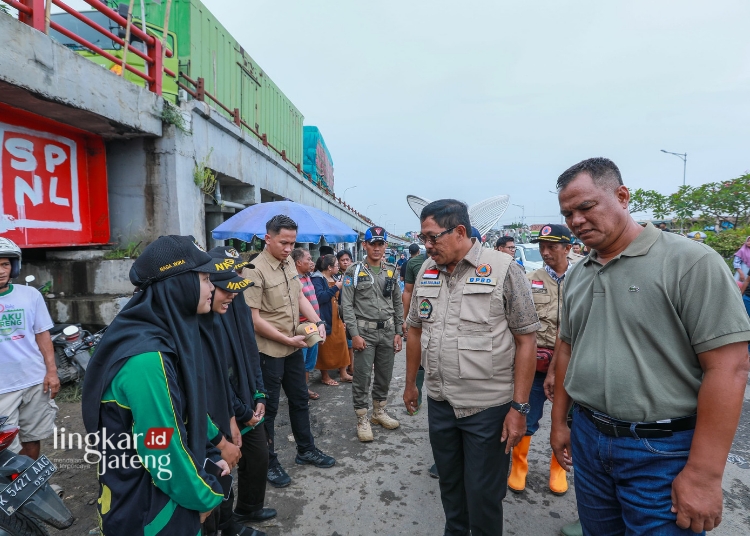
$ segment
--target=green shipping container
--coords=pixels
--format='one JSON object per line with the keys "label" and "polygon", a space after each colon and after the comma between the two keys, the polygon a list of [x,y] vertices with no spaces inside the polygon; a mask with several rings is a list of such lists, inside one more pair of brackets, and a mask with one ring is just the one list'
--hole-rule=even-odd
{"label": "green shipping container", "polygon": [[[303,117],[301,113],[230,34],[200,0],[172,0],[170,13],[169,30],[177,36],[177,50],[180,70],[194,80],[202,76],[205,82],[205,90],[230,109],[238,108],[242,119],[259,133],[267,135],[268,142],[280,151],[286,151],[287,158],[294,164],[302,163],[302,135]],[[146,0],[146,22],[150,25],[163,28],[166,6],[165,0],[158,3]],[[207,98],[207,102],[228,118],[233,118]],[[140,3],[135,1],[134,18],[140,18]]]}

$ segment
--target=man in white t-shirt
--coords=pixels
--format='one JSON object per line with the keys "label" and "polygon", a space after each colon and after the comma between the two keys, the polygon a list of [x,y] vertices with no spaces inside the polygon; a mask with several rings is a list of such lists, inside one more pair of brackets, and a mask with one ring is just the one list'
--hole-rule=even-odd
{"label": "man in white t-shirt", "polygon": [[19,426],[20,432],[9,449],[35,459],[40,456],[40,441],[53,433],[54,423],[58,408],[53,400],[60,388],[52,343],[49,331],[53,324],[41,294],[35,287],[12,285],[11,280],[19,276],[21,264],[21,251],[15,243],[5,238],[0,238],[0,368],[2,375],[0,386],[0,416],[8,416],[7,424]]}

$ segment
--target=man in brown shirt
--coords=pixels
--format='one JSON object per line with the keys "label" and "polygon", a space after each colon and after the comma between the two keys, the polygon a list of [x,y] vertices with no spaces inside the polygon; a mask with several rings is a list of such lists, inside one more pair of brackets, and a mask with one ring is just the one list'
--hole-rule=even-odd
{"label": "man in brown shirt", "polygon": [[264,384],[268,393],[265,420],[265,425],[269,443],[269,466],[267,478],[274,487],[285,487],[291,483],[291,479],[281,466],[274,449],[274,424],[278,409],[280,390],[282,386],[288,399],[290,421],[298,451],[295,460],[296,464],[310,464],[323,468],[333,467],[335,459],[326,455],[316,448],[310,426],[308,402],[309,398],[302,349],[306,347],[305,335],[296,335],[300,313],[318,325],[320,337],[326,339],[325,325],[303,293],[296,268],[288,258],[295,244],[298,225],[288,216],[278,214],[266,223],[266,247],[254,260],[254,269],[244,269],[242,276],[252,280],[255,285],[245,290],[245,299],[252,311],[259,351]]}
{"label": "man in brown shirt", "polygon": [[411,414],[418,409],[416,378],[420,361],[425,369],[425,386],[428,399],[428,422],[431,445],[439,476],[441,497],[446,519],[444,534],[485,536],[502,534],[503,519],[502,500],[506,493],[510,449],[525,435],[529,396],[535,369],[536,330],[540,327],[532,298],[530,286],[521,267],[509,256],[482,246],[480,241],[470,238],[471,227],[466,204],[446,198],[427,205],[421,213],[421,239],[430,258],[423,264],[416,281],[407,322],[410,327],[407,349],[406,385],[403,397],[407,409]]}

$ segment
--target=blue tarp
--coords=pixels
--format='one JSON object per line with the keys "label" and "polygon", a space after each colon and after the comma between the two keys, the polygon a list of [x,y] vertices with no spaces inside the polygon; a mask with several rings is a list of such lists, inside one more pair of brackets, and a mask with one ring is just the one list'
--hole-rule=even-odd
{"label": "blue tarp", "polygon": [[321,133],[317,126],[303,126],[303,170],[310,175],[316,184],[322,182],[330,191],[334,192],[334,171],[332,158]]}
{"label": "blue tarp", "polygon": [[327,213],[313,207],[289,201],[278,201],[253,205],[242,210],[220,225],[212,231],[213,238],[219,240],[225,240],[234,238],[249,242],[256,236],[263,238],[266,233],[265,225],[274,215],[285,214],[294,220],[298,226],[297,242],[304,242],[317,243],[324,237],[328,243],[337,243],[344,242],[353,243],[357,241],[358,234],[344,223]]}

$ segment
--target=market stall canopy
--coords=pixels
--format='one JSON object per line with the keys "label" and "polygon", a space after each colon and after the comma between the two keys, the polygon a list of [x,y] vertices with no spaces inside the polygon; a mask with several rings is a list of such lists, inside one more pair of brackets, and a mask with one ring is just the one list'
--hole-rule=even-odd
{"label": "market stall canopy", "polygon": [[354,230],[329,214],[313,207],[289,201],[277,201],[252,205],[239,212],[217,227],[211,232],[215,240],[238,239],[249,242],[256,236],[263,238],[266,233],[266,222],[276,215],[283,214],[288,216],[296,222],[298,226],[297,242],[304,242],[317,243],[324,237],[328,243],[337,243],[344,242],[353,243],[357,241],[358,235]]}

